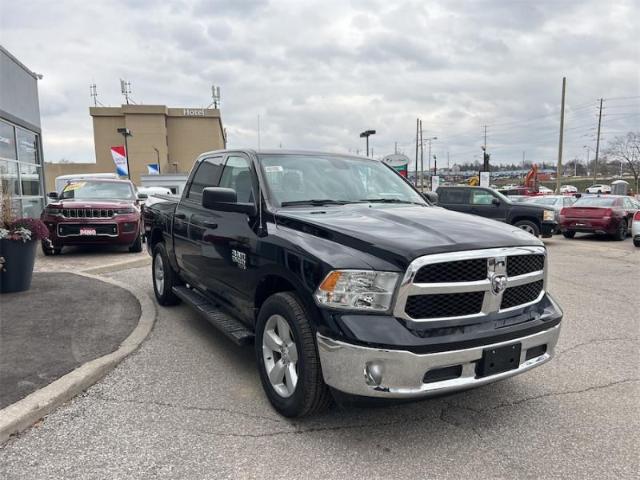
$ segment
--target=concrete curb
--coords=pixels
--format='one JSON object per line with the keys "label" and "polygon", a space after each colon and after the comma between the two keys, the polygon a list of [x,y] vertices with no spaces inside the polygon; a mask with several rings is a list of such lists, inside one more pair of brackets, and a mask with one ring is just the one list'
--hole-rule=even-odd
{"label": "concrete curb", "polygon": [[138,324],[128,337],[121,343],[118,349],[111,353],[88,362],[84,364],[46,386],[30,394],[21,400],[0,410],[0,446],[4,443],[13,435],[21,432],[72,398],[85,390],[101,379],[112,370],[126,357],[137,349],[150,333],[155,322],[156,312],[155,304],[149,296],[141,292],[136,291],[124,284],[115,280],[84,273],[72,272],[78,275],[94,279],[117,286],[126,290],[133,294],[139,302],[141,309],[141,313]]}

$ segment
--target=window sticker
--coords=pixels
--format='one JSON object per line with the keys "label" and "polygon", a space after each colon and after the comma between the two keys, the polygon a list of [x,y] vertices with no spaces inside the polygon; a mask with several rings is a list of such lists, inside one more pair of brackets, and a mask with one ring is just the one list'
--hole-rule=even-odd
{"label": "window sticker", "polygon": [[63,190],[64,192],[76,190],[85,186],[86,182],[72,182],[67,184]]}
{"label": "window sticker", "polygon": [[265,166],[265,172],[269,173],[276,172],[283,172],[283,167],[279,165],[274,165],[276,166]]}

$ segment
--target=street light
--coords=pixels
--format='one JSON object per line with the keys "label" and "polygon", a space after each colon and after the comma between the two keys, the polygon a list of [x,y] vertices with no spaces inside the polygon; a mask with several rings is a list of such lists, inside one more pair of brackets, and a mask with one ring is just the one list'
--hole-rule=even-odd
{"label": "street light", "polygon": [[372,135],[376,134],[376,130],[367,130],[361,133],[360,134],[360,138],[365,138],[366,140],[366,156],[369,157],[369,136]]}
{"label": "street light", "polygon": [[[587,153],[586,167],[587,171],[587,175],[589,175],[589,157],[590,151],[593,149],[589,146],[584,144],[583,148],[586,149]],[[594,178],[593,183],[595,184],[597,172],[595,170],[594,172]],[[597,165],[596,168],[597,170]]]}
{"label": "street light", "polygon": [[133,136],[131,130],[127,128],[117,128],[117,132],[123,135],[124,139],[125,147],[125,156],[127,164],[127,175],[129,179],[130,181],[131,179],[131,174],[129,162],[128,145],[127,138],[131,136]]}

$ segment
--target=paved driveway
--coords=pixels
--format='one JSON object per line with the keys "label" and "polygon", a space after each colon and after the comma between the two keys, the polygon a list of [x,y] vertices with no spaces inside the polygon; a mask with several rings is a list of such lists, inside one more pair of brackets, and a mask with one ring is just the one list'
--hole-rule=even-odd
{"label": "paved driveway", "polygon": [[[556,360],[528,374],[460,394],[390,408],[333,410],[322,416],[300,421],[282,419],[271,409],[260,388],[251,349],[239,349],[184,306],[160,309],[155,329],[140,350],[124,362],[103,381],[0,450],[0,477],[9,479],[54,478],[284,478],[396,479],[459,478],[638,478],[640,451],[640,409],[638,293],[640,289],[640,251],[629,242],[569,241],[558,237],[548,241],[551,257],[550,288],[566,311]],[[151,294],[148,267],[116,273],[112,275]]]}

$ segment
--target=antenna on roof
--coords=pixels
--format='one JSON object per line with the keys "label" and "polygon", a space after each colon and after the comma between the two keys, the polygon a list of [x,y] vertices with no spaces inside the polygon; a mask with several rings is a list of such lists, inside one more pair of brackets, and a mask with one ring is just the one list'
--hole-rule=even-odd
{"label": "antenna on roof", "polygon": [[221,99],[220,88],[219,86],[212,85],[211,88],[212,103],[211,103],[206,107],[209,108],[213,105],[213,108],[218,109],[219,108]]}
{"label": "antenna on roof", "polygon": [[128,104],[132,103],[136,104],[130,99],[131,91],[131,83],[128,81],[121,79],[120,80],[121,92],[125,99],[127,106]]}
{"label": "antenna on roof", "polygon": [[97,107],[99,103],[102,105],[97,99],[98,94],[97,93],[97,88],[95,83],[91,83],[93,84],[90,84],[90,95],[93,99],[94,108],[95,107]]}

